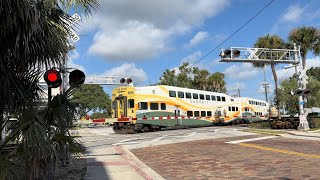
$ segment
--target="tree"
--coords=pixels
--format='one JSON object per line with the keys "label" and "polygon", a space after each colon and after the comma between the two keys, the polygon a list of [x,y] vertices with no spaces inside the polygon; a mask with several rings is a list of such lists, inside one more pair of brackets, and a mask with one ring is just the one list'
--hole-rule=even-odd
{"label": "tree", "polygon": [[176,73],[175,69],[171,70],[166,70],[163,74],[158,84],[163,85],[175,86],[180,87],[196,89],[203,90],[218,92],[226,92],[226,83],[224,79],[224,74],[219,72],[213,73],[215,74],[210,74],[209,70],[200,69],[197,67],[192,67],[194,68],[189,67],[189,63],[185,62],[178,68],[180,70]]}
{"label": "tree", "polygon": [[[254,43],[254,47],[259,48],[260,48],[281,49],[286,47],[285,43],[279,36],[275,35],[268,35],[260,37],[259,37],[255,44]],[[276,104],[276,105],[279,110],[279,103],[278,84],[278,80],[275,68],[275,64],[270,58],[270,62],[266,62],[260,63],[262,62],[257,63],[253,63],[253,67],[259,68],[263,68],[268,65],[270,65],[274,79],[275,85]],[[266,59],[263,57],[273,57],[267,54],[263,54],[260,58]],[[278,111],[278,112],[280,116],[280,111]]]}
{"label": "tree", "polygon": [[[15,179],[23,177],[27,179],[39,179],[41,174],[47,172],[49,164],[57,158],[56,151],[54,147],[57,143],[69,141],[70,146],[74,145],[72,139],[64,136],[72,124],[73,118],[73,108],[67,101],[65,97],[71,94],[65,94],[54,97],[50,107],[40,108],[38,103],[42,91],[38,83],[43,69],[47,69],[53,66],[59,67],[63,58],[68,51],[68,44],[66,31],[69,25],[65,22],[72,24],[67,13],[70,9],[74,12],[83,12],[90,13],[91,9],[97,5],[97,0],[48,0],[44,1],[32,0],[22,0],[18,1],[4,0],[0,0],[0,40],[1,44],[0,53],[0,81],[1,85],[0,92],[0,132],[11,116],[15,116],[19,119],[12,127],[14,127],[12,131],[0,145],[1,156],[0,157],[0,179]],[[21,141],[17,150],[3,156],[2,151],[6,146],[16,142],[16,138]],[[15,177],[19,172],[26,175],[19,175]],[[2,140],[1,133],[0,134],[0,140]]]}
{"label": "tree", "polygon": [[98,111],[98,110],[108,114],[111,115],[111,100],[108,94],[105,93],[101,85],[85,85],[87,84],[83,85],[78,89],[74,92],[72,97],[71,102],[74,103],[77,108],[80,115],[82,116],[86,115],[89,111]]}
{"label": "tree", "polygon": [[106,118],[110,118],[111,117],[110,114],[110,113],[101,112],[103,113],[99,112],[95,112],[93,113],[92,113],[90,117],[91,119]]}
{"label": "tree", "polygon": [[208,80],[209,80],[208,78],[210,74],[207,70],[200,70],[199,68],[195,67],[193,69],[194,78],[193,79],[193,88],[201,90],[207,90],[208,88]]}
{"label": "tree", "polygon": [[163,74],[161,78],[160,79],[159,84],[167,85],[172,86],[176,86],[176,82],[177,82],[174,68],[173,70],[169,70],[167,69]]}
{"label": "tree", "polygon": [[208,84],[208,88],[207,90],[215,92],[225,93],[227,92],[226,87],[226,82],[224,80],[225,75],[224,74],[220,72],[216,72],[216,73],[210,75],[209,77]]}
{"label": "tree", "polygon": [[310,51],[312,51],[314,55],[319,55],[320,53],[320,30],[314,27],[307,27],[303,26],[292,30],[289,35],[289,41],[291,41],[300,45],[300,50],[302,58],[302,64],[304,69],[306,66],[306,61],[307,53]]}
{"label": "tree", "polygon": [[186,62],[182,64],[179,68],[179,72],[176,76],[176,86],[181,87],[191,88],[192,87],[192,83],[191,72],[192,72],[191,68],[187,67],[189,66],[189,63],[186,63]]}
{"label": "tree", "polygon": [[[291,95],[290,93],[291,91],[295,92],[298,89],[296,75],[294,75],[287,79],[281,82],[281,87],[279,90],[279,94],[281,97],[281,101],[280,103],[286,106],[291,114],[295,114],[299,112],[299,109],[296,95]],[[320,84],[320,80],[318,74],[320,74],[320,67],[315,67],[317,68],[311,68],[307,70],[307,74],[309,78],[309,82],[307,85],[307,89],[311,91],[307,97],[307,101],[306,106],[307,108],[316,107],[320,107],[320,90],[319,92]]]}

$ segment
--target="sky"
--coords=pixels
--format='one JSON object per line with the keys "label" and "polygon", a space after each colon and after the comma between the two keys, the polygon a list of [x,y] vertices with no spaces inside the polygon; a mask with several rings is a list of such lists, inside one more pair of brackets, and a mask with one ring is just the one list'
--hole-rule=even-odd
{"label": "sky", "polygon": [[[271,1],[269,0],[175,0],[134,0],[101,0],[99,9],[90,16],[81,15],[81,21],[75,29],[81,40],[74,42],[76,49],[70,52],[68,66],[83,70],[87,76],[104,76],[108,75],[132,77],[134,86],[144,86],[157,83],[165,70],[177,68],[184,62],[188,62],[202,69],[207,69],[210,73],[221,72],[226,75],[227,90],[230,95],[236,95],[239,88],[241,96],[256,98],[264,100],[265,96],[262,84],[264,80],[264,70],[254,68],[248,63],[233,63],[219,62],[219,48],[238,47],[252,47],[259,37],[269,34],[276,34],[286,41],[291,30],[301,26],[320,27],[320,0],[275,0],[262,12],[232,37],[214,51],[211,51],[237,30]],[[294,68],[284,70],[286,64],[276,66],[278,77],[280,82],[293,74]],[[265,80],[270,83],[269,94],[273,94],[274,82],[270,67],[265,67]],[[314,56],[310,52],[307,62],[307,67],[320,66],[320,56]],[[105,92],[110,93],[115,86],[104,86]],[[196,64],[195,63],[210,51],[212,52]]]}

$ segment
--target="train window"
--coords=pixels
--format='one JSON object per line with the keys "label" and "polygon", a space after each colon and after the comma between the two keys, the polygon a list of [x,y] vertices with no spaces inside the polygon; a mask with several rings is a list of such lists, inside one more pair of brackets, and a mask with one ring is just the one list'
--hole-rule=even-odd
{"label": "train window", "polygon": [[206,117],[206,111],[201,111],[201,117]]}
{"label": "train window", "polygon": [[221,97],[219,96],[217,96],[217,101],[221,101]]}
{"label": "train window", "polygon": [[142,110],[147,110],[148,108],[147,102],[140,102],[139,105],[139,109]]}
{"label": "train window", "polygon": [[210,97],[210,95],[206,95],[206,100],[211,100]]}
{"label": "train window", "polygon": [[199,117],[199,111],[194,111],[194,115],[195,117]]}
{"label": "train window", "polygon": [[178,97],[180,98],[184,98],[184,92],[178,91]]}
{"label": "train window", "polygon": [[185,94],[187,99],[191,99],[191,93],[187,92]]}
{"label": "train window", "polygon": [[150,103],[150,110],[158,110],[159,108],[159,104],[157,103]]}
{"label": "train window", "polygon": [[129,99],[128,102],[128,108],[134,108],[134,99]]}
{"label": "train window", "polygon": [[222,101],[226,102],[224,101],[226,101],[225,97],[222,97]]}
{"label": "train window", "polygon": [[166,110],[166,104],[165,103],[161,103],[161,110]]}
{"label": "train window", "polygon": [[193,99],[198,99],[198,94],[197,93],[193,93]]}
{"label": "train window", "polygon": [[238,107],[236,107],[236,111],[238,111]]}
{"label": "train window", "polygon": [[123,107],[123,100],[118,101],[121,102],[119,104],[119,108],[122,109]]}
{"label": "train window", "polygon": [[116,107],[116,101],[113,101],[112,104],[113,109],[117,108]]}
{"label": "train window", "polygon": [[169,96],[172,97],[176,97],[176,92],[174,91],[169,90]]}
{"label": "train window", "polygon": [[248,112],[249,112],[249,108],[245,107],[245,111]]}
{"label": "train window", "polygon": [[211,97],[212,101],[216,101],[216,96],[212,95]]}
{"label": "train window", "polygon": [[200,99],[203,100],[204,100],[204,94],[200,94]]}
{"label": "train window", "polygon": [[229,111],[232,111],[230,105],[228,108]]}
{"label": "train window", "polygon": [[235,111],[235,107],[232,107],[232,111]]}
{"label": "train window", "polygon": [[193,116],[193,111],[187,111],[187,116]]}
{"label": "train window", "polygon": [[212,112],[211,111],[207,111],[207,116],[212,116]]}

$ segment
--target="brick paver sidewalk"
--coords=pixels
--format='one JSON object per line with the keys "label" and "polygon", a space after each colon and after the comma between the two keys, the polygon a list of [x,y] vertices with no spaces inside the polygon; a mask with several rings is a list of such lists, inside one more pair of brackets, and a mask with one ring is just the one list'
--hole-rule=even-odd
{"label": "brick paver sidewalk", "polygon": [[225,138],[187,142],[150,147],[131,150],[143,162],[166,179],[284,179],[315,179],[320,179],[320,145],[319,141],[314,141],[298,140],[279,137],[271,139],[256,141],[240,144],[226,144],[225,142],[249,138],[259,137],[257,136],[245,136],[240,137]]}

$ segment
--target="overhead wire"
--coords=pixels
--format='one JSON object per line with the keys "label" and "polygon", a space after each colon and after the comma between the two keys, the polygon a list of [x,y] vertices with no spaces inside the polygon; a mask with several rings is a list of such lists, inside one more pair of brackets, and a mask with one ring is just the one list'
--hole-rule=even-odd
{"label": "overhead wire", "polygon": [[191,67],[195,65],[201,61],[209,55],[219,47],[227,41],[237,33],[249,23],[254,19],[263,11],[275,1],[276,0],[272,0],[266,5],[257,13],[247,21],[239,28],[233,33],[229,36],[223,41],[214,48],[207,53],[203,56],[197,61],[191,65],[189,66]]}

